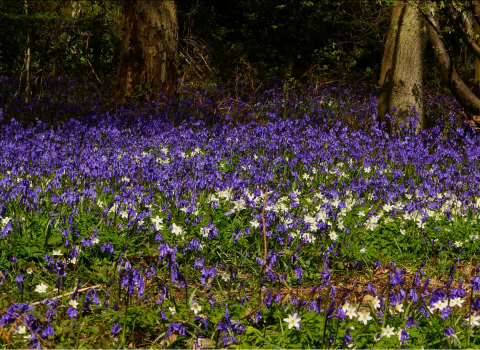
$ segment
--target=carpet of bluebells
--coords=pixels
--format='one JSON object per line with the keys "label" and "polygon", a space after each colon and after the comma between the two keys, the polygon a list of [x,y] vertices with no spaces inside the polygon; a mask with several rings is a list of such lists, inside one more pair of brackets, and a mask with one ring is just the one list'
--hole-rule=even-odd
{"label": "carpet of bluebells", "polygon": [[16,94],[18,79],[0,77],[0,340],[4,348],[226,348],[480,348],[479,246],[480,192],[480,135],[457,121],[458,106],[447,96],[426,97],[428,116],[434,127],[421,132],[406,127],[391,136],[374,120],[378,105],[375,90],[342,86],[300,87],[271,83],[255,90],[243,84],[195,87],[184,84],[176,97],[120,106],[110,99],[109,91],[83,79],[58,78],[56,95],[46,81],[41,97],[27,106]]}

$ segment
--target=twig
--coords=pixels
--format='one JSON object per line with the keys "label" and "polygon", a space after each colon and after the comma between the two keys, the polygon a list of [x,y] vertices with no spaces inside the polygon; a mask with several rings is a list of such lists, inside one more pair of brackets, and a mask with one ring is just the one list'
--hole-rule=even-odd
{"label": "twig", "polygon": [[[196,65],[195,62],[191,63],[190,64],[190,59],[185,56],[181,51],[180,54],[180,55],[184,57],[187,62],[188,63],[189,63],[191,67],[192,67],[194,72],[199,76],[200,79],[201,77],[201,75],[197,72],[197,69],[198,69],[202,72],[203,75],[203,71],[202,71],[198,68],[196,69],[196,67],[195,69]],[[194,65],[194,63],[195,64],[195,68]]]}
{"label": "twig", "polygon": [[102,85],[103,85],[103,83],[99,78],[96,73],[92,65],[88,59],[88,50],[89,42],[90,32],[87,33],[86,48],[84,53],[84,57],[86,61],[90,67],[98,82]]}
{"label": "twig", "polygon": [[261,305],[256,308],[249,313],[243,317],[238,320],[240,321],[250,317],[259,309],[264,305],[265,305],[265,303],[261,303]]}
{"label": "twig", "polygon": [[[100,284],[93,286],[89,287],[85,287],[72,292],[69,292],[65,294],[58,296],[57,297],[57,298],[61,298],[65,296],[71,295],[78,292],[82,292],[91,289],[93,289],[101,287],[101,285]],[[29,305],[33,306],[38,305],[51,298],[48,298],[42,301],[36,302]]]}

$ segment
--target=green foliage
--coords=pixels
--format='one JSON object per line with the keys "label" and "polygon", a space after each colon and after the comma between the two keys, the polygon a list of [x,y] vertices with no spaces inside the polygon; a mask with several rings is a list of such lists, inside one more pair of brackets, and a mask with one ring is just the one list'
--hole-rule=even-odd
{"label": "green foliage", "polygon": [[[24,12],[23,3],[15,0],[8,0],[0,3],[1,22],[0,27],[0,72],[10,74],[21,74],[25,51],[27,27],[32,31],[32,72],[38,72],[45,76],[51,74],[54,62],[56,66],[56,76],[67,73],[75,73],[79,75],[91,75],[91,69],[85,58],[89,60],[97,73],[101,75],[113,75],[118,63],[118,52],[121,41],[119,1],[94,1],[84,0],[75,2],[58,0],[50,1],[28,0],[28,16]],[[81,15],[77,18],[72,17],[72,9],[74,4],[82,7]],[[86,50],[88,37],[88,53]],[[55,50],[55,40],[58,44]]]}
{"label": "green foliage", "polygon": [[[382,7],[371,1],[303,1],[286,0],[280,3],[275,0],[243,0],[231,2],[218,0],[207,0],[201,2],[191,10],[190,16],[198,35],[208,42],[214,49],[217,66],[221,72],[221,77],[227,80],[237,73],[259,74],[257,78],[273,76],[288,78],[293,77],[299,78],[314,66],[313,74],[322,74],[333,79],[351,80],[354,67],[357,77],[366,75],[371,71],[379,72],[383,48],[378,44],[377,37],[385,34],[388,21],[388,13],[374,19],[373,15]],[[373,27],[368,29],[366,23]]]}

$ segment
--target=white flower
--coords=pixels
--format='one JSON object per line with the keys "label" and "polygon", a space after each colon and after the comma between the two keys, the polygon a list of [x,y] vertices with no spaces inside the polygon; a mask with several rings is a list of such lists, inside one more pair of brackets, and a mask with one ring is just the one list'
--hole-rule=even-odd
{"label": "white flower", "polygon": [[161,229],[161,228],[162,225],[159,224],[163,223],[163,218],[159,218],[158,214],[156,217],[152,219],[152,223],[155,224],[155,225],[157,229]]}
{"label": "white flower", "polygon": [[382,329],[382,334],[380,335],[390,338],[390,336],[395,335],[394,328],[387,325],[384,329],[382,326],[381,331]]}
{"label": "white flower", "polygon": [[384,219],[384,222],[387,224],[395,221],[390,217],[388,217]]}
{"label": "white flower", "polygon": [[26,334],[26,330],[27,330],[25,325],[20,325],[17,330],[17,334]]}
{"label": "white flower", "polygon": [[464,302],[465,301],[461,299],[463,298],[456,297],[458,298],[451,299],[450,302],[450,306],[452,307],[457,306],[461,307]]}
{"label": "white flower", "polygon": [[38,293],[46,293],[48,288],[48,286],[42,282],[42,283],[36,286],[35,291]]}
{"label": "white flower", "polygon": [[349,316],[351,320],[352,318],[353,320],[353,318],[358,316],[356,312],[354,307],[349,307],[347,311],[345,312],[346,316]]}
{"label": "white flower", "polygon": [[69,303],[69,305],[76,309],[78,305],[78,302],[75,300],[70,300]]}
{"label": "white flower", "polygon": [[175,307],[172,306],[168,308],[171,314],[173,315],[177,312],[176,311]]}
{"label": "white flower", "polygon": [[233,210],[236,211],[240,211],[246,208],[246,204],[244,200],[242,199],[234,201],[233,200],[234,206]]}
{"label": "white flower", "polygon": [[230,280],[230,276],[224,271],[221,271],[223,272],[219,272],[221,273],[219,274],[223,281],[228,281]]}
{"label": "white flower", "polygon": [[204,227],[200,229],[200,233],[203,237],[207,238],[211,229],[207,227]]}
{"label": "white flower", "polygon": [[33,273],[33,269],[31,268],[27,268],[26,273],[28,274],[32,274]]}
{"label": "white flower", "polygon": [[379,309],[381,306],[381,304],[379,299],[376,295],[372,300],[372,305],[374,309]]}
{"label": "white flower", "polygon": [[202,309],[202,308],[198,303],[194,302],[192,302],[191,308],[192,312],[193,310],[196,316]]}
{"label": "white flower", "polygon": [[405,229],[400,229],[400,233],[403,235],[405,235]]}
{"label": "white flower", "polygon": [[471,314],[469,321],[471,327],[479,326],[480,325],[479,320],[480,322],[480,316],[472,315]]}
{"label": "white flower", "polygon": [[74,257],[70,259],[69,258],[68,263],[75,264],[76,264],[77,260],[77,259],[78,258]]}
{"label": "white flower", "polygon": [[294,315],[289,315],[288,318],[285,318],[284,321],[288,323],[288,327],[290,330],[293,326],[294,327],[298,329],[300,327],[300,323],[301,319],[299,318],[297,313],[292,314]]}
{"label": "white flower", "polygon": [[98,238],[96,237],[92,239],[92,243],[94,244],[98,244],[100,242]]}
{"label": "white flower", "polygon": [[52,253],[52,256],[61,256],[63,255],[61,251],[62,250],[56,250],[55,252],[55,249]]}
{"label": "white flower", "polygon": [[360,248],[360,253],[365,254],[366,252],[366,248],[362,248],[361,250]]}
{"label": "white flower", "polygon": [[435,304],[433,305],[434,307],[435,308],[441,311],[442,311],[448,306],[448,302],[447,300],[441,301],[441,300],[439,301]]}
{"label": "white flower", "polygon": [[251,227],[258,228],[260,224],[256,219],[251,221],[250,220],[250,224],[253,226]]}
{"label": "white flower", "polygon": [[172,233],[176,235],[180,235],[184,232],[183,231],[182,227],[177,225],[174,222],[172,225]]}
{"label": "white flower", "polygon": [[7,225],[11,219],[11,218],[6,217],[2,219],[1,222],[1,226],[3,227]]}
{"label": "white flower", "polygon": [[350,307],[350,306],[349,302],[344,302],[346,303],[342,306],[342,310],[346,313]]}
{"label": "white flower", "polygon": [[457,241],[453,244],[458,248],[460,247],[464,244],[462,242],[458,241]]}
{"label": "white flower", "polygon": [[452,333],[449,337],[451,342],[453,343],[451,344],[459,344],[460,342],[456,334],[454,333]]}
{"label": "white flower", "polygon": [[366,311],[359,311],[358,314],[358,320],[366,325],[368,321],[373,319],[370,314],[370,312]]}
{"label": "white flower", "polygon": [[395,305],[395,310],[400,313],[403,313],[404,312],[403,308],[403,304],[401,303],[399,303]]}
{"label": "white flower", "polygon": [[338,236],[334,231],[331,231],[329,235],[330,239],[335,240],[339,237]]}

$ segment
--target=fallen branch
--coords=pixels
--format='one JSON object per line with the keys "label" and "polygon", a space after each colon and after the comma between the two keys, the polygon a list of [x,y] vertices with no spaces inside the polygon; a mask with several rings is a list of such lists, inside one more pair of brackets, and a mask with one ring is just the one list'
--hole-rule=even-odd
{"label": "fallen branch", "polygon": [[[82,292],[91,289],[93,289],[101,287],[101,285],[99,284],[94,286],[89,287],[85,287],[74,291],[73,292],[69,292],[60,296],[56,296],[59,298],[66,296],[71,295],[78,292]],[[35,306],[40,304],[51,298],[46,298],[45,300],[37,302],[30,304],[31,306]]]}

